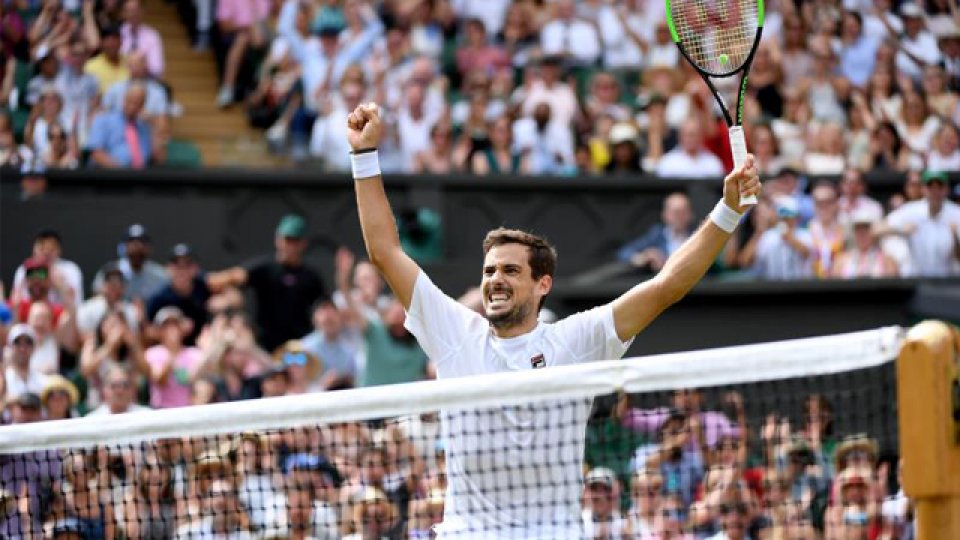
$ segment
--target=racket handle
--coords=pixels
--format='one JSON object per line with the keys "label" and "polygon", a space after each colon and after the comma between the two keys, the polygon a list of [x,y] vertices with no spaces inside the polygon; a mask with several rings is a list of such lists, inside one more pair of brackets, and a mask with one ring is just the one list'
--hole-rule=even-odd
{"label": "racket handle", "polygon": [[[729,127],[728,132],[735,170],[741,168],[746,161],[747,155],[747,148],[742,126],[737,125]],[[758,201],[756,196],[752,195],[747,197],[741,197],[740,202],[740,206],[749,206],[756,205]]]}

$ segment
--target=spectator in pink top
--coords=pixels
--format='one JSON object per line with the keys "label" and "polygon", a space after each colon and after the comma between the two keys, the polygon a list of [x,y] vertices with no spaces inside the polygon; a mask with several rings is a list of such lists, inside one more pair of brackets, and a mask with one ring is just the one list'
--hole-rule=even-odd
{"label": "spectator in pink top", "polygon": [[[690,439],[690,449],[714,448],[720,440],[726,437],[739,438],[742,430],[740,420],[744,418],[742,400],[738,393],[728,393],[724,399],[724,412],[710,411],[702,411],[703,395],[699,389],[681,389],[675,391],[673,397],[673,410],[680,411],[689,418],[695,434]],[[622,399],[618,406],[618,413],[624,426],[638,432],[655,434],[670,417],[671,409],[665,407],[649,410],[629,407],[628,400]]]}
{"label": "spectator in pink top", "polygon": [[184,337],[189,334],[192,321],[186,318],[178,307],[169,306],[159,310],[153,323],[160,329],[160,343],[148,349],[145,353],[145,358],[150,367],[150,387],[151,403],[152,408],[167,408],[187,406],[191,404],[191,385],[202,363],[202,353],[197,347],[184,347]]}
{"label": "spectator in pink top", "polygon": [[456,51],[456,60],[457,68],[463,77],[471,71],[493,72],[511,67],[511,59],[502,48],[489,43],[486,30],[483,21],[479,19],[469,19],[465,25],[465,43]]}
{"label": "spectator in pink top", "polygon": [[127,55],[133,52],[142,52],[146,57],[148,70],[153,77],[161,78],[164,71],[164,52],[162,39],[159,33],[153,28],[142,23],[142,7],[139,0],[128,0],[124,3],[123,12],[124,23],[121,27],[121,54]]}
{"label": "spectator in pink top", "polygon": [[270,5],[269,0],[218,0],[216,16],[224,44],[228,48],[221,87],[217,99],[217,106],[226,107],[233,103],[236,82],[240,68],[248,47],[254,45],[252,29],[255,24],[266,19],[269,13]]}

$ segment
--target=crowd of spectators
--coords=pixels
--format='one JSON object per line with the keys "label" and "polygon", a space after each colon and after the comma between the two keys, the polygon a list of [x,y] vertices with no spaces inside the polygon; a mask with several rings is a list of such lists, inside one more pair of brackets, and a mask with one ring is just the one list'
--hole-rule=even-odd
{"label": "crowd of spectators", "polygon": [[[0,166],[13,167],[32,177],[41,177],[46,169],[84,166],[141,168],[164,162],[171,118],[180,112],[171,98],[171,89],[163,81],[164,63],[163,40],[155,29],[143,23],[143,12],[140,0],[111,1],[5,0],[0,3],[0,35],[2,42],[0,53]],[[42,194],[45,186],[41,181],[23,185],[26,197]]]}

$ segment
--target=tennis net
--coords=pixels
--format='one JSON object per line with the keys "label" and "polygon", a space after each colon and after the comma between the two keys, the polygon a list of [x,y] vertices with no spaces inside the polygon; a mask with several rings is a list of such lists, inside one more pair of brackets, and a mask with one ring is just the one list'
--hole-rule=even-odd
{"label": "tennis net", "polygon": [[895,360],[903,334],[897,327],[852,334],[428,382],[117,415],[12,425],[0,428],[0,538],[320,538],[608,538],[672,538],[686,532],[702,539],[719,532],[756,538],[766,531],[792,538],[820,538],[827,529],[902,525],[893,505],[878,502],[895,491],[897,450]]}

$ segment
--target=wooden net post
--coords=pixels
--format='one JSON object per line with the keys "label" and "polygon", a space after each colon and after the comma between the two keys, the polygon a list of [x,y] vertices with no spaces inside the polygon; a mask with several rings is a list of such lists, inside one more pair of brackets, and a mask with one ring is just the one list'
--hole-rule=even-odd
{"label": "wooden net post", "polygon": [[945,323],[934,321],[925,321],[910,329],[902,346],[897,363],[897,391],[901,456],[903,460],[903,481],[905,494],[915,503],[919,540],[960,539],[960,365],[958,359],[960,340],[956,329]]}

